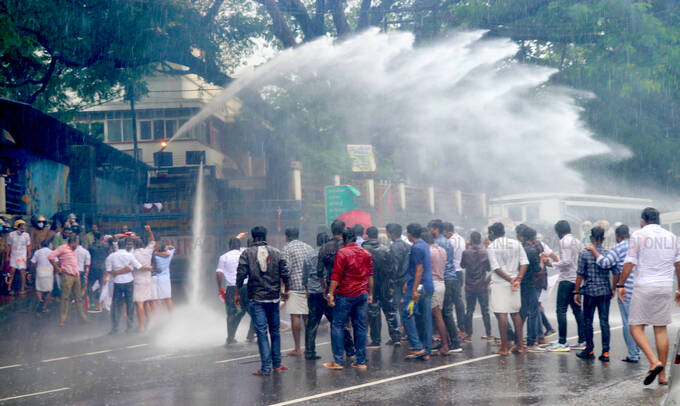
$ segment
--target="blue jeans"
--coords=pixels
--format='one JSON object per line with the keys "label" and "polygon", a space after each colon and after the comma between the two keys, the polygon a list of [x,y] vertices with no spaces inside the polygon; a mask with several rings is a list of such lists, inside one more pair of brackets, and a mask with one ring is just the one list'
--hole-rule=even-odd
{"label": "blue jeans", "polygon": [[541,319],[538,299],[540,291],[534,287],[528,286],[521,286],[521,310],[520,312],[523,319],[526,319],[527,331],[527,345],[530,346],[535,344],[540,333],[541,329]]}
{"label": "blue jeans", "polygon": [[636,343],[631,333],[628,321],[628,317],[630,308],[630,298],[629,296],[623,304],[617,299],[620,311],[623,327],[623,332],[624,338],[628,351],[628,358],[632,360],[640,360],[640,349]]}
{"label": "blue jeans", "polygon": [[[257,340],[261,361],[261,372],[271,373],[273,368],[281,367],[280,328],[279,303],[270,303],[251,301],[249,302],[250,312],[257,336]],[[269,339],[271,336],[271,345]]]}
{"label": "blue jeans", "polygon": [[[410,318],[403,318],[404,327],[405,327],[409,341],[413,350],[418,351],[425,349],[426,354],[430,355],[432,340],[433,329],[432,320],[432,292],[425,292],[420,297],[418,304],[418,313]],[[419,330],[416,325],[416,318],[418,318],[422,328]],[[410,299],[404,304],[404,308],[409,305]]]}
{"label": "blue jeans", "polygon": [[335,362],[340,365],[344,365],[344,347],[345,327],[349,318],[351,317],[354,334],[354,345],[357,364],[361,365],[365,364],[366,352],[367,326],[367,315],[368,293],[355,297],[336,296],[333,311],[332,329],[331,331],[332,349]]}

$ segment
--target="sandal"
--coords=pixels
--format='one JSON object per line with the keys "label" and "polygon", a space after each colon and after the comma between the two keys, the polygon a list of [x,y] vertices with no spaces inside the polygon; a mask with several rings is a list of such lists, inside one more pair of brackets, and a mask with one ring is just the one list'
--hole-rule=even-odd
{"label": "sandal", "polygon": [[288,367],[284,365],[280,365],[279,367],[275,368],[274,367],[274,372],[278,372],[287,371],[288,369]]}
{"label": "sandal", "polygon": [[667,386],[669,385],[669,381],[663,381],[659,380],[658,383],[659,385],[663,386]]}
{"label": "sandal", "polygon": [[269,372],[264,372],[260,370],[252,372],[252,375],[257,376],[269,376],[272,374]]}
{"label": "sandal", "polygon": [[344,367],[334,362],[326,362],[328,363],[324,363],[323,366],[329,369],[334,370],[340,370],[344,369]]}
{"label": "sandal", "polygon": [[658,365],[653,369],[649,370],[646,376],[643,381],[644,385],[650,385],[656,378],[664,369],[664,365]]}
{"label": "sandal", "polygon": [[409,354],[405,357],[405,360],[412,360],[421,358],[427,355],[424,349],[419,351],[413,352]]}
{"label": "sandal", "polygon": [[511,353],[508,350],[504,349],[499,349],[495,351],[492,353],[498,355],[503,356],[507,356]]}
{"label": "sandal", "polygon": [[367,365],[365,364],[358,364],[353,362],[351,365],[354,368],[360,370],[365,370],[367,369]]}

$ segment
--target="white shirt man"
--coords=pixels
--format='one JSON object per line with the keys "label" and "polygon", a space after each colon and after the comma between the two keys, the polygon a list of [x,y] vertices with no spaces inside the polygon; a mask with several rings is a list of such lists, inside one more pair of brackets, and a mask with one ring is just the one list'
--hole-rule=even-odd
{"label": "white shirt man", "polygon": [[10,255],[10,267],[17,269],[26,269],[27,262],[28,248],[31,243],[30,235],[24,231],[16,230],[9,233],[8,237],[7,244],[11,246]]}
{"label": "white shirt man", "polygon": [[231,250],[219,257],[218,266],[215,271],[223,274],[226,286],[236,286],[236,273],[241,253],[241,250]]}
{"label": "white shirt man", "polygon": [[461,264],[463,250],[464,252],[466,248],[466,243],[464,238],[458,234],[454,232],[452,236],[451,236],[449,240],[453,246],[454,252],[454,263],[456,271],[462,271]]}
{"label": "white shirt man", "polygon": [[[573,283],[576,281],[576,275],[578,264],[578,260],[579,254],[583,247],[580,241],[571,234],[566,234],[560,239],[559,248],[559,261],[551,264],[555,269],[559,270],[559,282],[565,281]],[[546,255],[550,255],[547,252]]]}
{"label": "white shirt man", "polygon": [[53,281],[54,269],[48,257],[53,251],[48,247],[43,247],[34,253],[31,261],[36,267],[36,291],[41,292],[51,292],[53,288]]}
{"label": "white shirt man", "polygon": [[80,274],[86,273],[91,265],[91,256],[88,250],[87,250],[79,244],[76,249],[78,268]]}
{"label": "white shirt man", "polygon": [[515,313],[519,312],[521,305],[521,298],[519,290],[513,292],[511,283],[494,271],[500,269],[512,279],[518,276],[520,266],[528,265],[529,263],[526,253],[519,241],[505,237],[498,237],[487,248],[491,272],[490,297],[490,304],[491,310],[495,313]]}
{"label": "white shirt man", "polygon": [[[120,270],[129,267],[132,269],[140,269],[142,265],[134,256],[133,254],[123,249],[119,249],[107,257],[105,264],[107,272]],[[133,281],[133,276],[131,272],[127,272],[119,275],[116,275],[113,280],[115,284],[119,284],[128,283]]]}

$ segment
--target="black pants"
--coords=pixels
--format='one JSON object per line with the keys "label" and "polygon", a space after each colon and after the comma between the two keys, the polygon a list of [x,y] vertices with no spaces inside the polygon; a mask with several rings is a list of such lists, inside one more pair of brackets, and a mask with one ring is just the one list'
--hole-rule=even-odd
{"label": "black pants", "polygon": [[583,326],[583,316],[581,308],[574,302],[574,296],[573,292],[575,285],[574,283],[567,281],[560,281],[558,287],[556,309],[558,323],[559,337],[559,344],[566,344],[567,332],[567,313],[568,307],[571,307],[574,316],[576,320],[578,332],[578,342],[581,343],[585,342],[585,336]]}
{"label": "black pants", "polygon": [[132,330],[133,326],[134,317],[133,286],[134,282],[129,282],[127,283],[114,283],[111,317],[112,317],[112,331],[117,331],[118,329],[121,308],[124,302],[126,308],[127,330],[128,331]]}
{"label": "black pants", "polygon": [[467,304],[465,332],[471,336],[473,333],[473,316],[476,305],[476,302],[479,302],[486,334],[486,336],[491,336],[491,325],[489,309],[489,295],[488,290],[479,293],[471,292],[466,292],[466,304]]}
{"label": "black pants", "polygon": [[540,313],[542,324],[546,333],[550,331],[554,329],[553,328],[550,322],[547,318],[543,310],[541,310]]}
{"label": "black pants", "polygon": [[[241,308],[236,308],[234,301],[234,295],[236,290],[236,286],[228,286],[226,289],[225,306],[227,317],[227,340],[230,341],[234,340],[236,332],[241,321],[241,320],[247,312],[248,308],[247,288],[244,286],[241,290]],[[252,322],[251,327],[252,329]]]}
{"label": "black pants", "polygon": [[583,295],[583,321],[585,333],[586,351],[593,351],[594,347],[593,332],[593,324],[595,309],[597,308],[601,331],[602,345],[602,353],[609,352],[610,346],[610,329],[608,320],[610,307],[611,295],[599,296],[593,296]]}
{"label": "black pants", "polygon": [[[454,304],[458,310],[458,306],[456,303],[460,302],[460,306],[462,306],[462,302],[459,281],[445,281],[445,295],[442,308],[443,321],[444,321],[450,341],[450,348],[454,349],[460,347],[460,344],[458,336],[458,330],[453,314],[453,310]],[[458,317],[462,317],[459,314]]]}
{"label": "black pants", "polygon": [[368,322],[370,330],[370,338],[373,343],[380,344],[381,340],[381,330],[382,324],[381,309],[385,316],[388,326],[390,338],[394,341],[400,341],[401,337],[401,333],[399,329],[397,314],[397,309],[394,304],[392,296],[389,288],[378,287],[375,291],[380,292],[378,296],[373,298],[373,303],[368,304]]}
{"label": "black pants", "polygon": [[[333,316],[332,308],[329,306],[322,293],[310,293],[308,296],[308,307],[309,311],[307,324],[305,328],[305,358],[316,356],[315,343],[319,325],[322,318],[325,315],[328,321],[332,324]],[[355,355],[354,346],[351,333],[346,326],[344,333],[344,342],[345,352],[350,356]]]}

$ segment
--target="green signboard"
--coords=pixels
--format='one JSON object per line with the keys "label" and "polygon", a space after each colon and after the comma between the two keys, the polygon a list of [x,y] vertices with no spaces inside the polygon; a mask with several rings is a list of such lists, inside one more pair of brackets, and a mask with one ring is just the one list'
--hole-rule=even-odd
{"label": "green signboard", "polygon": [[348,185],[344,185],[340,186],[330,186],[326,187],[325,192],[326,215],[327,223],[329,226],[339,215],[358,208],[358,205],[355,200],[355,197],[360,195],[359,191],[353,187]]}

